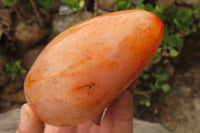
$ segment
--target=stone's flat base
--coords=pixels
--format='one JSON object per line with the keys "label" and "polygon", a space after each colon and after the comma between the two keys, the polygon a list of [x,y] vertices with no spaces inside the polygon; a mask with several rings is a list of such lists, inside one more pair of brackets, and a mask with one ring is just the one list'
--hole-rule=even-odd
{"label": "stone's flat base", "polygon": [[[20,109],[16,109],[5,113],[1,113],[0,116],[0,133],[15,133],[18,127],[18,126],[20,119]],[[152,123],[148,122],[139,120],[138,119],[134,119],[134,125],[133,123],[134,133],[171,133],[166,129],[160,124],[155,123]]]}

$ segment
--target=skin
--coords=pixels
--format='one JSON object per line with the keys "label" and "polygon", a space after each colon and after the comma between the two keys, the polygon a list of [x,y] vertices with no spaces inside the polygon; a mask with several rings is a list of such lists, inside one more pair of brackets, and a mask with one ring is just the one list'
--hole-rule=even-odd
{"label": "skin", "polygon": [[135,81],[130,88],[128,89],[130,90],[125,90],[108,108],[103,118],[101,120],[102,114],[102,113],[93,119],[76,126],[68,127],[59,127],[48,125],[47,125],[45,129],[44,124],[44,123],[38,119],[38,118],[34,111],[28,104],[24,104],[22,107],[21,111],[21,115],[19,127],[16,133],[123,133],[133,133],[133,103],[132,96],[134,89],[136,85]]}
{"label": "skin", "polygon": [[37,115],[40,120],[48,124],[56,126],[73,126],[84,122],[90,120],[99,114],[115,100],[139,75],[154,55],[162,40],[163,34],[163,25],[160,19],[152,13],[142,10],[129,10],[127,11],[115,12],[94,18],[83,22],[71,27],[54,38],[41,53],[35,62],[27,75],[24,85],[24,90],[27,102]]}

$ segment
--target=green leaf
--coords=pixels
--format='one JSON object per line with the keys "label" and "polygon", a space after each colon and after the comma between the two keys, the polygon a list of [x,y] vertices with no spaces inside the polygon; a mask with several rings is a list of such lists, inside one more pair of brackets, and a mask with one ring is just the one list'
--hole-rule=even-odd
{"label": "green leaf", "polygon": [[10,7],[14,7],[18,4],[18,0],[1,0],[3,4]]}
{"label": "green leaf", "polygon": [[62,0],[62,4],[69,7],[74,11],[78,11],[82,9],[84,7],[85,3],[85,1],[83,0]]}
{"label": "green leaf", "polygon": [[71,7],[76,9],[79,8],[79,0],[71,0],[70,3]]}
{"label": "green leaf", "polygon": [[165,92],[165,93],[169,91],[170,89],[170,88],[169,84],[164,84],[162,87],[163,92]]}
{"label": "green leaf", "polygon": [[151,102],[150,101],[146,101],[145,104],[148,108],[149,107],[151,106]]}
{"label": "green leaf", "polygon": [[82,9],[84,7],[85,3],[85,2],[86,1],[82,0],[79,2],[79,7]]}
{"label": "green leaf", "polygon": [[141,100],[140,101],[139,103],[148,107],[152,106],[151,105],[151,97],[147,97]]}
{"label": "green leaf", "polygon": [[126,8],[126,2],[122,1],[120,1],[117,5],[117,10],[125,10]]}
{"label": "green leaf", "polygon": [[141,74],[140,74],[143,79],[148,79],[149,77],[148,70],[144,70],[144,72],[143,70]]}
{"label": "green leaf", "polygon": [[22,69],[20,73],[23,74],[25,74],[27,71],[24,69]]}
{"label": "green leaf", "polygon": [[47,11],[48,13],[48,10],[54,7],[54,1],[52,0],[36,0],[36,4],[40,6],[40,8],[41,6],[40,11],[45,14]]}
{"label": "green leaf", "polygon": [[130,9],[130,8],[132,4],[132,0],[117,0],[116,3],[116,10],[125,10]]}
{"label": "green leaf", "polygon": [[170,53],[169,53],[171,57],[175,57],[178,56],[178,53],[175,49],[171,48],[170,51]]}
{"label": "green leaf", "polygon": [[150,84],[150,89],[153,91],[159,90],[158,89],[154,84]]}
{"label": "green leaf", "polygon": [[194,6],[194,11],[195,17],[199,19],[200,17],[200,3]]}
{"label": "green leaf", "polygon": [[168,74],[166,73],[164,73],[157,76],[157,78],[158,80],[163,81],[167,80],[168,78]]}
{"label": "green leaf", "polygon": [[70,6],[70,1],[68,0],[62,0],[62,2],[61,3],[66,6]]}
{"label": "green leaf", "polygon": [[144,78],[142,79],[148,79],[149,77],[149,75],[148,74],[144,74],[142,77]]}
{"label": "green leaf", "polygon": [[16,62],[9,62],[5,64],[5,65],[7,71],[16,72],[18,71],[18,68],[16,64],[14,63]]}
{"label": "green leaf", "polygon": [[162,46],[166,47],[168,43],[168,39],[169,33],[166,25],[164,25],[164,34],[163,39],[161,45]]}
{"label": "green leaf", "polygon": [[139,2],[137,4],[137,8],[135,9],[143,9],[144,10],[145,9],[145,5],[143,3]]}
{"label": "green leaf", "polygon": [[193,27],[191,31],[192,32],[197,32],[197,27]]}
{"label": "green leaf", "polygon": [[163,5],[159,6],[156,6],[155,8],[155,12],[159,14],[163,14],[164,10],[165,9]]}
{"label": "green leaf", "polygon": [[168,45],[172,47],[177,48],[183,47],[183,41],[178,35],[172,34],[174,35],[170,35],[168,38]]}
{"label": "green leaf", "polygon": [[174,4],[172,5],[171,5],[167,7],[165,12],[167,16],[167,17],[171,18],[175,18],[176,14],[178,11],[178,10]]}
{"label": "green leaf", "polygon": [[163,86],[161,85],[164,85],[164,82],[160,80],[156,80],[155,85],[157,89],[159,89]]}
{"label": "green leaf", "polygon": [[156,74],[159,74],[163,72],[163,68],[161,66],[157,66],[156,69]]}
{"label": "green leaf", "polygon": [[145,10],[149,11],[153,11],[154,9],[153,5],[149,3],[148,2],[145,6]]}
{"label": "green leaf", "polygon": [[22,74],[26,73],[26,70],[22,69],[21,66],[22,61],[21,60],[17,60],[15,61],[7,62],[5,65],[6,71],[10,72],[9,73],[9,76],[12,77],[16,76],[17,73],[21,73]]}
{"label": "green leaf", "polygon": [[193,21],[192,13],[193,12],[189,9],[185,10],[178,10],[178,12],[177,12],[175,17],[173,21],[174,21],[174,23],[179,31],[183,33],[190,27]]}
{"label": "green leaf", "polygon": [[22,61],[21,60],[17,60],[14,62],[17,67],[18,68],[22,67],[21,66]]}

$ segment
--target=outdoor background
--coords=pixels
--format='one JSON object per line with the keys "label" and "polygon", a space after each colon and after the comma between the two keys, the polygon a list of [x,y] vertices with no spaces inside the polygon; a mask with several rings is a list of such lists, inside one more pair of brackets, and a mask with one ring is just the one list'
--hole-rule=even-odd
{"label": "outdoor background", "polygon": [[95,16],[115,11],[133,9],[143,9],[152,12],[158,16],[163,22],[165,29],[164,37],[161,45],[151,62],[141,74],[135,91],[134,100],[134,116],[139,119],[154,122],[160,123],[170,130],[175,133],[199,133],[200,131],[200,70],[200,0],[0,0],[0,113],[19,108],[25,101],[23,90],[23,85],[24,79],[32,64],[43,48],[58,34],[69,27],[84,20],[91,18]]}

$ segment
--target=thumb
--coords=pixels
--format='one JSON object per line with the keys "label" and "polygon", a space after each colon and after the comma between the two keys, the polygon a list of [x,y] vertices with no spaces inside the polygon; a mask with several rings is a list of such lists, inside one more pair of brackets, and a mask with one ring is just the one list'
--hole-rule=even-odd
{"label": "thumb", "polygon": [[44,128],[44,124],[38,119],[35,113],[28,104],[24,104],[21,109],[20,123],[19,126],[18,131],[17,129],[16,133],[43,133]]}

